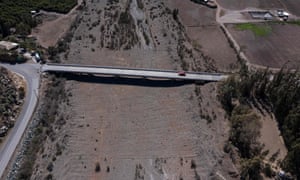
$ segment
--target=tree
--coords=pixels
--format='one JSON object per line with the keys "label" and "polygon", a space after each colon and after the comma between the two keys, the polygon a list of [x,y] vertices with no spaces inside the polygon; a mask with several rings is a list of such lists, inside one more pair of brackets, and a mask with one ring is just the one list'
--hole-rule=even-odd
{"label": "tree", "polygon": [[261,146],[259,142],[258,143],[258,138],[260,135],[261,122],[259,121],[259,117],[254,113],[252,112],[250,108],[246,106],[241,105],[236,107],[235,107],[232,114],[230,119],[231,123],[230,140],[239,150],[242,158],[251,158],[258,155],[259,154],[261,150]]}
{"label": "tree", "polygon": [[300,142],[298,139],[298,143],[292,146],[288,153],[288,154],[284,162],[286,170],[291,172],[297,176],[297,179],[300,179]]}
{"label": "tree", "polygon": [[97,162],[95,168],[95,172],[100,172],[101,171],[100,164],[101,163]]}
{"label": "tree", "polygon": [[50,56],[51,59],[52,57],[53,59],[54,55],[55,57],[58,52],[57,48],[53,47],[54,46],[49,46],[48,49],[48,53]]}
{"label": "tree", "polygon": [[17,24],[16,29],[16,33],[24,36],[30,34],[31,30],[31,28],[28,24],[24,24],[22,21],[21,23]]}
{"label": "tree", "polygon": [[251,159],[245,160],[242,162],[241,179],[248,180],[258,180],[263,179],[261,175],[260,176],[260,172],[262,169],[262,165],[261,161],[259,157],[256,157]]}
{"label": "tree", "polygon": [[228,78],[224,83],[220,85],[219,89],[218,98],[220,101],[223,107],[229,115],[232,111],[234,107],[232,103],[232,99],[235,98],[237,93],[236,88],[236,84],[235,80],[233,76],[232,76]]}
{"label": "tree", "polygon": [[25,95],[25,92],[24,87],[20,87],[19,90],[19,97],[20,99],[24,99]]}
{"label": "tree", "polygon": [[289,149],[295,143],[300,140],[300,105],[296,106],[298,107],[292,109],[289,113],[287,117],[285,118],[282,130],[285,132],[283,135],[285,141]]}
{"label": "tree", "polygon": [[179,11],[178,9],[174,9],[172,13],[173,17],[174,20],[177,21],[178,21],[178,17]]}

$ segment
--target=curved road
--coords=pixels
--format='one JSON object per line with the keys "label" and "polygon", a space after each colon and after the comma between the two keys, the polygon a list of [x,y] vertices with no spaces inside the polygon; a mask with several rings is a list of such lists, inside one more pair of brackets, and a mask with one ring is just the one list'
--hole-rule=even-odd
{"label": "curved road", "polygon": [[4,64],[0,64],[2,66],[24,77],[27,83],[26,86],[26,94],[24,103],[22,109],[14,127],[8,135],[6,140],[0,151],[0,178],[2,177],[5,170],[17,146],[20,141],[30,119],[35,109],[38,100],[39,78],[39,70],[40,66],[37,64],[24,64],[20,65],[18,64],[14,65]]}

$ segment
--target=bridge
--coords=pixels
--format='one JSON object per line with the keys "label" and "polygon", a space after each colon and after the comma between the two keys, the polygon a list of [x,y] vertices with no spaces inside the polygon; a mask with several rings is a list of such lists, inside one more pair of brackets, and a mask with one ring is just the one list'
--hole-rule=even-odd
{"label": "bridge", "polygon": [[183,74],[179,75],[178,71],[172,70],[149,69],[135,68],[114,67],[104,66],[81,65],[69,64],[56,64],[53,63],[49,64],[44,64],[41,68],[41,72],[55,72],[78,73],[91,74],[108,75],[120,77],[134,77],[149,78],[164,79],[185,80],[204,81],[208,81],[212,82],[215,81],[219,81],[227,78],[227,76],[219,73],[197,72],[186,72]]}

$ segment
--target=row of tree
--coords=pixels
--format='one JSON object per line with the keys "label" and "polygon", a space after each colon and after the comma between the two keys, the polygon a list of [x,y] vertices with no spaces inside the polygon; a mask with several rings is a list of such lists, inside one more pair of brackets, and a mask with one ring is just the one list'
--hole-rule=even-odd
{"label": "row of tree", "polygon": [[[245,106],[248,107],[254,106],[261,110],[274,113],[288,150],[288,154],[283,162],[283,168],[296,175],[299,180],[300,178],[300,76],[298,71],[293,72],[283,69],[279,72],[274,74],[267,70],[262,72],[261,71],[251,72],[244,66],[238,76],[233,76],[221,85],[219,95],[220,101],[227,112],[231,120],[232,127],[230,139],[234,146],[236,146],[241,154],[242,158],[248,158],[253,159],[258,152],[259,148],[256,143],[256,138],[259,133],[252,127],[258,127],[255,115],[251,114]],[[254,136],[242,137],[247,135],[238,133],[241,131],[245,130]],[[245,126],[244,122],[247,122],[247,128]]]}

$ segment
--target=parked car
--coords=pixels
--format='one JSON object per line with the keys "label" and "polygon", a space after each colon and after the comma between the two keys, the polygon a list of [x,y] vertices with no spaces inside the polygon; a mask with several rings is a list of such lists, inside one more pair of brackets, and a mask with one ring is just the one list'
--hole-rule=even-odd
{"label": "parked car", "polygon": [[278,11],[277,9],[277,13],[278,17],[284,18],[288,18],[289,17],[289,13],[283,10],[279,9]]}

